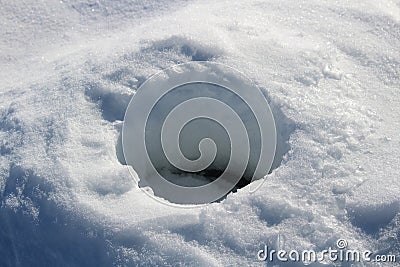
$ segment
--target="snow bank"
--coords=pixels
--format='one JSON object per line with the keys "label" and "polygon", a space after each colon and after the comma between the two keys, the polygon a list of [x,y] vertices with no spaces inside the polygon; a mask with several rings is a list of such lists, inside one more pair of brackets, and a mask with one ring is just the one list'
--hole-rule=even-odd
{"label": "snow bank", "polygon": [[[209,266],[255,264],[257,252],[264,243],[277,248],[277,235],[281,236],[286,249],[324,249],[335,244],[337,238],[346,238],[351,248],[368,249],[378,253],[399,254],[400,183],[398,175],[400,139],[399,130],[400,41],[399,3],[395,1],[336,2],[290,1],[246,1],[235,3],[228,1],[112,1],[7,2],[1,4],[0,61],[1,66],[0,117],[0,266],[51,265],[171,265],[176,264]],[[230,65],[244,72],[262,88],[273,109],[282,139],[281,161],[256,193],[250,195],[246,187],[221,202],[199,209],[178,209],[160,204],[143,194],[135,184],[121,157],[118,142],[125,107],[139,85],[153,73],[174,64],[193,60],[212,60]]]}

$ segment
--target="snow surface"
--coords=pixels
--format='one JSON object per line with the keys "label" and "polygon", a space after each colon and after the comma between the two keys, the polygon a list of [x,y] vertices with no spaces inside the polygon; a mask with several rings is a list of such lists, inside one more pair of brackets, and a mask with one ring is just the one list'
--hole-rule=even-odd
{"label": "snow surface", "polygon": [[[264,243],[275,248],[278,234],[285,239],[284,249],[324,249],[335,244],[337,238],[345,238],[351,248],[368,249],[378,253],[400,254],[400,156],[400,1],[224,1],[133,1],[127,0],[29,1],[0,1],[0,187],[1,197],[0,220],[0,266],[73,266],[152,265],[241,266],[258,264],[256,254]],[[235,67],[251,78],[262,88],[272,107],[282,142],[287,147],[280,150],[282,161],[267,178],[263,186],[254,194],[243,188],[220,203],[197,209],[184,209],[165,206],[146,196],[134,183],[121,155],[120,132],[125,109],[134,92],[147,77],[164,68],[191,60],[211,60]]]}

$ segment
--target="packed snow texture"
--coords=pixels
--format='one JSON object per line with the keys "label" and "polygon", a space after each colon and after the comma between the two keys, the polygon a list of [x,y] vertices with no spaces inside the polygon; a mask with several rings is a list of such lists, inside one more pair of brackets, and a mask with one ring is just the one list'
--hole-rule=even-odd
{"label": "packed snow texture", "polygon": [[[256,253],[265,244],[276,248],[278,234],[284,239],[284,249],[322,249],[335,245],[337,238],[346,238],[350,248],[399,255],[400,251],[400,132],[400,1],[291,1],[158,1],[154,0],[12,1],[0,0],[0,202],[0,266],[107,266],[144,265],[241,266],[258,264]],[[240,70],[259,85],[273,109],[281,142],[286,146],[279,151],[281,160],[258,191],[252,194],[245,187],[221,202],[197,209],[185,209],[166,206],[146,196],[135,184],[121,155],[120,134],[124,113],[130,99],[144,80],[161,69],[192,60],[206,60],[224,63]]]}

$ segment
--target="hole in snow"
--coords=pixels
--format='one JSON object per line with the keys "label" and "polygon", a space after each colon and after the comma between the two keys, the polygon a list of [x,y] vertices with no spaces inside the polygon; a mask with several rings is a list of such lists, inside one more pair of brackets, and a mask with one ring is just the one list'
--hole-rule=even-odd
{"label": "hole in snow", "polygon": [[[173,36],[169,38],[153,42],[146,46],[137,53],[123,56],[125,63],[117,69],[110,71],[106,74],[101,75],[100,80],[89,82],[86,87],[85,94],[90,100],[97,103],[102,112],[103,118],[111,122],[123,120],[125,111],[134,92],[145,80],[143,73],[138,74],[127,62],[135,63],[144,61],[148,62],[157,69],[170,66],[171,62],[180,63],[188,61],[209,61],[218,58],[223,52],[221,49],[204,45],[190,39],[180,36]],[[288,141],[291,134],[294,130],[294,123],[285,116],[278,105],[271,101],[265,90],[262,90],[269,103],[275,120],[277,132],[277,144],[275,156],[270,172],[279,167],[284,156],[290,148]],[[177,170],[166,170],[160,169],[159,172],[168,171],[170,176],[173,176],[174,183],[184,186],[200,186],[211,182],[218,178],[224,171],[223,164],[208,167],[206,170],[195,173],[188,173]],[[123,153],[121,131],[120,127],[118,127],[119,134],[116,146],[116,156],[121,164],[126,164]],[[250,183],[252,175],[245,174],[232,191],[234,192]],[[223,163],[225,159],[218,159]],[[151,61],[155,58],[157,58],[156,62]]]}
{"label": "hole in snow", "polygon": [[[275,121],[277,133],[277,141],[275,157],[270,170],[269,173],[278,168],[282,162],[284,155],[290,150],[289,139],[295,129],[295,125],[293,121],[286,117],[279,106],[272,102],[264,90],[263,91],[272,111]],[[188,173],[177,169],[172,171],[170,170],[159,170],[160,173],[164,172],[168,172],[168,175],[173,177],[174,183],[183,186],[201,186],[216,180],[224,172],[224,168],[214,168],[212,167],[196,173]],[[122,144],[122,136],[120,132],[116,147],[116,154],[118,159],[121,164],[126,165],[123,153]],[[236,192],[237,190],[246,186],[250,183],[252,177],[247,177],[244,175],[239,181],[233,189],[232,192]],[[226,159],[227,162],[230,159]]]}

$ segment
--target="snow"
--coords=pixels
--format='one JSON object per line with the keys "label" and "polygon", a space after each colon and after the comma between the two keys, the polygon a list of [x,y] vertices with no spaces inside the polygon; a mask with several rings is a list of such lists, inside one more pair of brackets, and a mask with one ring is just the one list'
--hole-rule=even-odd
{"label": "snow", "polygon": [[[0,8],[0,193],[0,266],[45,266],[173,265],[177,263],[184,265],[215,266],[257,264],[257,251],[265,244],[276,247],[277,236],[283,236],[285,249],[324,249],[335,244],[337,239],[345,238],[351,248],[400,255],[400,180],[398,176],[400,145],[400,23],[400,1],[236,1],[54,1],[39,1],[2,1]],[[274,170],[255,193],[251,194],[246,186],[223,201],[195,209],[184,209],[164,205],[145,195],[135,184],[121,156],[120,132],[124,113],[130,99],[143,81],[161,69],[192,60],[208,60],[223,63],[236,68],[252,79],[263,91],[274,113],[281,145],[278,151],[283,161],[274,163]],[[255,181],[255,187],[264,181]]]}

